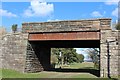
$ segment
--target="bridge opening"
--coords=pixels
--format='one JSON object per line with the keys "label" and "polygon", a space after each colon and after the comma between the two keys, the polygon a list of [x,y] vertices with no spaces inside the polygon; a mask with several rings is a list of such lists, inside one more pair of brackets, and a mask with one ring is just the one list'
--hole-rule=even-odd
{"label": "bridge opening", "polygon": [[96,75],[96,73],[98,77],[100,73],[100,72],[99,70],[91,69],[78,69],[72,68],[74,69],[67,68],[69,69],[63,68],[53,68],[51,65],[51,49],[54,48],[100,48],[100,40],[45,40],[41,41],[37,40],[39,41],[29,41],[29,42],[33,47],[35,54],[39,61],[40,66],[37,67],[43,68],[41,69],[45,71],[49,71],[53,70],[51,71],[66,72],[88,72]]}
{"label": "bridge opening", "polygon": [[[51,68],[52,71],[61,72],[67,72],[82,73],[89,73],[94,75],[98,77],[100,77],[100,63],[99,48],[52,48],[51,51],[51,66],[52,70]],[[78,50],[78,49],[81,50],[79,49],[84,50],[79,53]],[[81,53],[82,52],[84,53]],[[82,59],[83,58],[85,59]]]}
{"label": "bridge opening", "polygon": [[91,69],[96,68],[94,69],[99,69],[99,64],[100,58],[99,58],[100,56],[99,51],[100,53],[99,48],[51,48],[51,58],[50,62],[51,60],[51,66],[53,63],[53,68],[70,68],[68,67],[72,68],[76,67],[74,68],[81,68],[81,67],[77,66],[79,67],[75,66],[77,67],[73,66],[74,67],[66,66],[68,65],[76,63],[83,63],[81,62],[90,63],[94,63],[98,66],[96,66],[93,64],[82,66],[83,69],[84,68],[88,69],[87,68]]}

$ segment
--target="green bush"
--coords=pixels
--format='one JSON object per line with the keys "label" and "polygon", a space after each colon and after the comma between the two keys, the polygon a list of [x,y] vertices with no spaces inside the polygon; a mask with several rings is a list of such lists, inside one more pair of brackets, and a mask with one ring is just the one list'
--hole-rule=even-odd
{"label": "green bush", "polygon": [[117,30],[120,30],[120,22],[115,26]]}

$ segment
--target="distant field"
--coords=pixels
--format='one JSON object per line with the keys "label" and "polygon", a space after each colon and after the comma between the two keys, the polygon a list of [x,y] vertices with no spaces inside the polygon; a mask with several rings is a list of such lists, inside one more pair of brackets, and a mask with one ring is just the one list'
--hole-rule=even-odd
{"label": "distant field", "polygon": [[65,66],[64,64],[63,68],[65,68],[78,69],[94,69],[94,63],[92,62],[84,62],[82,63],[74,63],[70,65]]}

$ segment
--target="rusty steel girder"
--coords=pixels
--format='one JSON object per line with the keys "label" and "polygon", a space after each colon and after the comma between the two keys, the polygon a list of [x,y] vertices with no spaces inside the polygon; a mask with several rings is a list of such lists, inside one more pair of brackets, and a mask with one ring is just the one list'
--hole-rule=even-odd
{"label": "rusty steel girder", "polygon": [[100,40],[100,34],[99,33],[101,32],[97,31],[93,32],[95,31],[91,32],[58,32],[44,33],[29,33],[29,41],[34,41],[47,40]]}

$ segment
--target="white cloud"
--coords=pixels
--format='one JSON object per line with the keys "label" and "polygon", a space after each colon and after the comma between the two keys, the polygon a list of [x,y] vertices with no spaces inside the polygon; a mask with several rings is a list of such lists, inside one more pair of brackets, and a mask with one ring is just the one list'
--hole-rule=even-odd
{"label": "white cloud", "polygon": [[58,19],[49,19],[47,20],[48,22],[53,21],[61,21]]}
{"label": "white cloud", "polygon": [[83,54],[85,58],[84,59],[84,60],[88,60],[88,53],[84,51],[88,48],[73,48],[76,49],[77,54]]}
{"label": "white cloud", "polygon": [[24,11],[24,16],[28,16],[29,17],[33,16],[32,11],[29,9],[28,9]]}
{"label": "white cloud", "polygon": [[105,1],[105,4],[108,5],[118,5],[119,0],[109,0]]}
{"label": "white cloud", "polygon": [[28,8],[28,9],[24,11],[24,16],[30,17],[34,16],[45,17],[43,16],[48,16],[52,14],[54,10],[54,5],[53,4],[49,4],[45,2],[41,2],[38,0],[32,0],[31,3],[31,4]]}
{"label": "white cloud", "polygon": [[92,17],[102,17],[103,16],[100,12],[96,11],[93,11],[91,14]]}
{"label": "white cloud", "polygon": [[17,17],[17,15],[12,13],[13,12],[9,12],[6,10],[0,9],[0,16],[4,16],[11,17]]}
{"label": "white cloud", "polygon": [[112,15],[116,17],[118,17],[118,9],[117,7],[114,11],[113,9]]}

